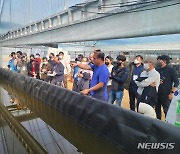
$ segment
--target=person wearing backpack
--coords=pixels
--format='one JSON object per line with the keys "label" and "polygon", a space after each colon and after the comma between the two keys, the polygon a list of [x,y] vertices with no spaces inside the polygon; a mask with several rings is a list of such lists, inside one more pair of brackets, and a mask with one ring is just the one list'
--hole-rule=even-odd
{"label": "person wearing backpack", "polygon": [[116,104],[117,106],[121,106],[122,98],[123,98],[124,88],[124,83],[127,79],[128,75],[128,70],[125,66],[126,57],[124,55],[120,55],[116,57],[117,61],[117,66],[115,66],[113,67],[111,72],[110,79],[112,79],[112,86],[109,96],[108,103],[109,103],[113,104],[116,99]]}
{"label": "person wearing backpack", "polygon": [[129,72],[130,72],[128,77],[130,82],[129,83],[129,89],[128,87],[129,93],[129,99],[130,109],[133,111],[135,111],[135,103],[138,97],[137,88],[138,90],[137,84],[136,86],[135,80],[139,78],[141,73],[142,73],[143,69],[143,57],[141,55],[137,55],[134,60],[134,62],[130,63],[129,68]]}

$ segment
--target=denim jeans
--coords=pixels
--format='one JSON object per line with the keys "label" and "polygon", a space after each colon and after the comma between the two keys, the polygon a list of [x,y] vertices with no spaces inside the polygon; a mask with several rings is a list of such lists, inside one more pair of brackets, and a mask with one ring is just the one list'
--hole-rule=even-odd
{"label": "denim jeans", "polygon": [[119,91],[115,90],[112,89],[110,92],[108,102],[109,103],[113,104],[116,99],[116,104],[117,106],[121,106],[121,104],[124,92],[123,91]]}

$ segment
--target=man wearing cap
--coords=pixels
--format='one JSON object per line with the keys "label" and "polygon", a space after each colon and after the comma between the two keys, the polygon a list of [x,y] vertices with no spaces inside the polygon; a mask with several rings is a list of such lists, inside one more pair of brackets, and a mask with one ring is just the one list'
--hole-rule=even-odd
{"label": "man wearing cap", "polygon": [[124,55],[120,55],[116,57],[117,61],[117,66],[113,67],[111,72],[110,79],[112,79],[112,86],[109,96],[108,103],[109,103],[113,104],[116,99],[116,104],[117,106],[121,106],[121,102],[123,97],[124,87],[124,83],[126,80],[128,76],[128,71],[126,67],[125,69],[125,65],[126,57]]}
{"label": "man wearing cap", "polygon": [[159,56],[157,60],[158,60],[157,65],[157,70],[160,74],[160,79],[161,77],[160,84],[158,92],[158,100],[156,106],[156,110],[157,118],[160,119],[161,119],[161,105],[162,105],[165,115],[165,117],[169,108],[170,103],[173,97],[175,91],[176,91],[179,84],[179,83],[178,79],[177,74],[173,68],[172,68],[168,65],[170,62],[170,57],[166,55],[161,55],[163,56]]}

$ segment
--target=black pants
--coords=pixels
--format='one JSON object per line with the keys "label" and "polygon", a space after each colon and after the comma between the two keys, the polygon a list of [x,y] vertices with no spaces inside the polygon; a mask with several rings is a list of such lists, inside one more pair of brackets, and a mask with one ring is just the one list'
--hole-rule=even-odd
{"label": "black pants", "polygon": [[72,91],[74,91],[78,92],[78,81],[76,80],[74,80]]}
{"label": "black pants", "polygon": [[130,109],[133,111],[135,111],[135,101],[136,101],[138,97],[137,90],[129,88],[129,95],[130,103],[129,101],[130,107]]}
{"label": "black pants", "polygon": [[52,80],[51,84],[53,84],[64,88],[64,84],[63,81],[57,82],[55,82]]}
{"label": "black pants", "polygon": [[50,78],[48,77],[46,78],[40,80],[42,80],[46,82],[49,82],[50,80]]}
{"label": "black pants", "polygon": [[169,100],[168,96],[169,94],[158,93],[158,98],[156,106],[155,104],[155,109],[157,117],[157,118],[161,120],[161,104],[162,106],[166,117],[167,113],[167,112],[169,108],[171,100]]}

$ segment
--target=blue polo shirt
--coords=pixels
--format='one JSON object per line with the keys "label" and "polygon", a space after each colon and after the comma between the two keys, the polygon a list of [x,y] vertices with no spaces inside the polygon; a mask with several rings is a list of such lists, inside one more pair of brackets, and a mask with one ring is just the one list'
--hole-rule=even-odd
{"label": "blue polo shirt", "polygon": [[100,66],[94,65],[93,64],[89,66],[92,68],[93,72],[92,80],[91,83],[90,87],[93,87],[99,83],[102,82],[104,83],[104,86],[101,88],[97,90],[93,91],[90,92],[91,96],[98,99],[105,101],[109,100],[108,99],[107,86],[109,76],[109,72],[107,66],[104,64]]}

